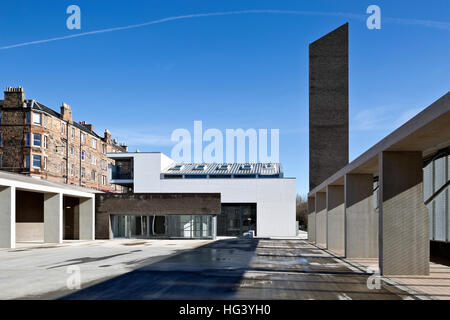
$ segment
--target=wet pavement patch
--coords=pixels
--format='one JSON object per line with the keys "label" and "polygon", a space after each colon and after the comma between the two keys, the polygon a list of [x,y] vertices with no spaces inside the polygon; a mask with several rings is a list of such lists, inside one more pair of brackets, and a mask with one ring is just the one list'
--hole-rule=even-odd
{"label": "wet pavement patch", "polygon": [[191,250],[184,251],[155,262],[150,257],[141,261],[142,267],[131,272],[118,276],[65,297],[64,299],[334,299],[338,300],[361,299],[399,299],[410,298],[406,293],[383,283],[380,289],[369,289],[367,285],[368,274],[351,270],[343,261],[313,246],[306,241],[298,240],[255,239],[228,239],[216,241]]}

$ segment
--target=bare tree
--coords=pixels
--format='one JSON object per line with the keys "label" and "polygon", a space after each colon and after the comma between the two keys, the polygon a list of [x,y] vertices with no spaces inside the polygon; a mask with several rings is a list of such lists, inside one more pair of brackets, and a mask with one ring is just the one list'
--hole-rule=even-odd
{"label": "bare tree", "polygon": [[296,202],[296,220],[299,221],[299,226],[301,230],[306,230],[307,228],[308,221],[307,202],[307,197],[301,196],[302,195],[297,195]]}

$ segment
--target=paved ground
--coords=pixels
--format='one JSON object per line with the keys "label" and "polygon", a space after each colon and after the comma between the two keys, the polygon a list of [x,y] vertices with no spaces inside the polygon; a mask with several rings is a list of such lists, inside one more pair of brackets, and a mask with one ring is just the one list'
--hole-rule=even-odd
{"label": "paved ground", "polygon": [[[9,250],[0,250],[0,299],[138,299],[414,299],[412,295],[383,283],[380,289],[368,289],[367,284],[368,274],[356,268],[301,239],[238,239],[233,238],[216,241],[202,241],[138,240],[79,242],[66,243],[61,246],[45,246],[25,247]],[[81,268],[81,290],[69,290],[66,285],[69,275],[67,269],[74,266]]]}
{"label": "paved ground", "polygon": [[[236,239],[232,238],[215,241],[171,241],[167,240],[153,241],[102,241],[74,243],[56,247],[48,246],[10,250],[0,250],[0,299],[28,298],[47,299],[61,298],[66,299],[410,299],[415,297],[386,284],[382,284],[381,288],[372,290],[367,287],[367,280],[370,275],[352,266],[303,240],[297,239]],[[70,275],[66,272],[71,265],[80,267],[82,281],[81,290],[69,290],[65,284]]]}
{"label": "paved ground", "polygon": [[66,287],[67,282],[73,271],[69,268],[78,266],[80,270],[82,289],[89,286],[137,269],[150,263],[154,263],[171,255],[206,244],[211,241],[189,240],[185,241],[151,240],[147,241],[133,240],[109,240],[107,241],[72,241],[59,245],[19,243],[16,249],[0,249],[0,299],[52,299],[62,297],[74,292]]}
{"label": "paved ground", "polygon": [[[391,276],[387,277],[387,280],[392,282],[401,287],[405,287],[410,292],[414,293],[414,295],[422,299],[445,300],[450,300],[450,267],[448,263],[444,264],[430,262],[430,274],[427,276]],[[372,267],[378,265],[378,260],[365,258],[366,259],[351,259],[349,263],[354,263],[364,267]]]}

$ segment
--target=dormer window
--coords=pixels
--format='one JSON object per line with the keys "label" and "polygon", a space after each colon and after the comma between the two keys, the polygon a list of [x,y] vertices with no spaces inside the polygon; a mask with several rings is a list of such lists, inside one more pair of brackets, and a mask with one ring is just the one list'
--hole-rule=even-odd
{"label": "dormer window", "polygon": [[207,166],[206,164],[199,164],[195,166],[194,169],[195,170],[202,170],[202,171],[206,170]]}
{"label": "dormer window", "polygon": [[183,169],[184,167],[184,165],[179,164],[177,165],[176,165],[169,170],[172,170],[179,171]]}
{"label": "dormer window", "polygon": [[275,165],[270,163],[266,164],[264,164],[263,167],[265,169],[275,169]]}
{"label": "dormer window", "polygon": [[218,170],[229,170],[229,165],[227,164],[222,164],[218,166],[217,169]]}

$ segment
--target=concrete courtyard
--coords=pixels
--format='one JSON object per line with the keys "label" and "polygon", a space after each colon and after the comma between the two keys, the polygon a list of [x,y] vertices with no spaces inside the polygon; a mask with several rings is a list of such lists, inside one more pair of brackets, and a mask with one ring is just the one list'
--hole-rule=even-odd
{"label": "concrete courtyard", "polygon": [[[299,238],[285,239],[262,239],[226,238],[215,241],[177,240],[128,240],[69,242],[58,245],[19,244],[17,248],[0,250],[0,299],[278,299],[390,299],[415,299],[415,296],[383,282],[379,289],[369,289],[367,285],[368,273]],[[81,289],[69,289],[66,284],[76,268],[80,271]]]}

